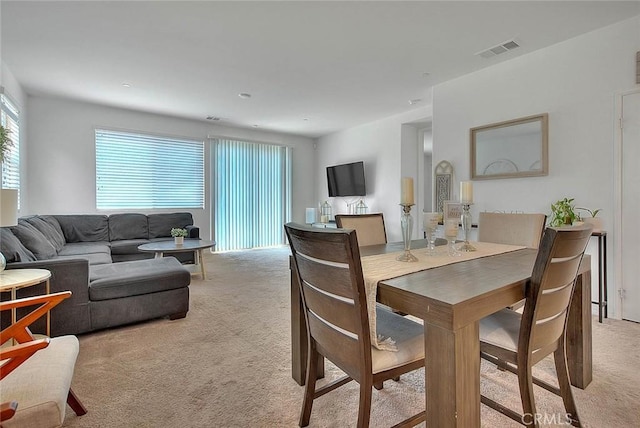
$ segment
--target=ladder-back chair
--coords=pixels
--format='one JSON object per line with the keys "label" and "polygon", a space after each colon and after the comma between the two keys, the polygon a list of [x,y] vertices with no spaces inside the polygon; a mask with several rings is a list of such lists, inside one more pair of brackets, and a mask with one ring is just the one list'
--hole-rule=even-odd
{"label": "ladder-back chair", "polygon": [[375,213],[371,214],[365,214],[355,215],[339,214],[335,216],[336,224],[338,228],[352,229],[356,230],[359,246],[364,246],[380,244],[386,244],[387,240],[383,214],[381,213]]}
{"label": "ladder-back chair", "polygon": [[[566,324],[578,270],[592,230],[591,225],[558,229],[546,228],[532,273],[531,281],[527,289],[523,314],[505,309],[480,320],[480,348],[482,358],[517,374],[522,404],[524,413],[520,415],[486,396],[481,396],[481,402],[497,410],[524,425],[540,426],[536,411],[533,387],[534,383],[563,398],[568,422],[575,426],[581,426],[572,391],[567,367],[566,346]],[[559,387],[532,377],[532,367],[552,352],[554,357]]]}
{"label": "ladder-back chair", "polygon": [[[365,287],[356,232],[352,230],[311,228],[290,223],[284,226],[289,240],[299,281],[307,330],[308,344],[307,375],[304,398],[299,424],[305,426],[309,425],[313,400],[353,380],[360,384],[360,394],[357,426],[361,428],[368,427],[369,423],[373,386],[424,366],[424,345],[423,326],[377,306],[377,332],[396,341],[397,352],[382,351],[372,347],[369,332],[369,319],[366,301]],[[319,354],[331,361],[347,375],[316,390],[317,363]],[[400,426],[412,426],[424,420],[426,414],[422,412],[402,422]]]}

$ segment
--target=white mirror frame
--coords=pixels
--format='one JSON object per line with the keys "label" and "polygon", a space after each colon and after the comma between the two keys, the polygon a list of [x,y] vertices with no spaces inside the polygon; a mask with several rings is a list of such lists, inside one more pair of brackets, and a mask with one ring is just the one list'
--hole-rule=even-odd
{"label": "white mirror frame", "polygon": [[544,176],[548,175],[548,113],[531,116],[477,127],[470,129],[471,165],[471,180],[476,180]]}

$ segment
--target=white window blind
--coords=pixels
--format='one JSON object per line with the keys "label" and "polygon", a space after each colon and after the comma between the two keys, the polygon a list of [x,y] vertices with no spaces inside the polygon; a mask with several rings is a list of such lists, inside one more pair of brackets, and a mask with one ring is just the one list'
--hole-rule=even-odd
{"label": "white window blind", "polygon": [[2,188],[9,189],[20,189],[20,149],[19,151],[20,141],[19,111],[16,105],[4,94],[2,89],[0,96],[0,122],[9,132],[9,138],[13,143],[6,155],[5,160],[2,164]]}
{"label": "white window blind", "polygon": [[98,209],[200,208],[204,207],[204,142],[105,130],[95,130],[96,156],[96,205]]}
{"label": "white window blind", "polygon": [[267,144],[218,139],[214,141],[212,153],[214,172],[214,204],[213,211],[216,247],[217,251],[233,250],[281,245],[285,243],[285,238],[283,226],[290,219],[291,207],[291,168],[290,164],[291,148]]}

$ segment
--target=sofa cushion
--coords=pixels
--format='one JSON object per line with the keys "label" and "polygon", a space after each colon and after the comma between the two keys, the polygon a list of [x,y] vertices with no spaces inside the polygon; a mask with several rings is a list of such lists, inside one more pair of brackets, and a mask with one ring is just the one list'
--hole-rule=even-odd
{"label": "sofa cushion", "polygon": [[107,300],[157,292],[185,287],[189,285],[191,278],[190,274],[174,257],[161,258],[118,263],[106,265],[90,266],[89,281],[89,295],[91,301]]}
{"label": "sofa cushion", "polygon": [[33,226],[43,234],[47,239],[54,247],[58,252],[64,246],[66,242],[63,234],[60,228],[56,228],[49,222],[39,216],[31,216],[29,217],[25,217],[24,220]]}
{"label": "sofa cushion", "polygon": [[0,228],[0,251],[5,258],[7,263],[35,261],[36,259],[35,255],[27,248],[21,242],[12,232],[8,227]]}
{"label": "sofa cushion", "polygon": [[171,237],[171,228],[184,228],[189,225],[193,225],[193,218],[191,213],[185,212],[183,213],[174,213],[152,214],[148,215],[149,233],[149,239],[152,239],[162,237]]}
{"label": "sofa cushion", "polygon": [[128,239],[130,240],[111,241],[111,254],[116,255],[135,254],[139,253],[138,246],[151,242],[147,239]]}
{"label": "sofa cushion", "polygon": [[29,223],[22,219],[20,219],[17,226],[11,227],[11,230],[16,237],[33,253],[37,260],[43,260],[50,259],[57,255],[57,252],[55,248],[40,231]]}
{"label": "sofa cushion", "polygon": [[140,239],[148,239],[148,223],[147,216],[143,214],[127,213],[125,214],[114,214],[110,215],[108,220],[109,226],[109,237],[110,241]]}
{"label": "sofa cushion", "polygon": [[64,234],[58,221],[53,215],[40,215],[39,218],[40,218],[48,223],[54,228],[61,238],[64,243],[66,243],[66,240]]}
{"label": "sofa cushion", "polygon": [[108,217],[105,215],[56,215],[54,216],[59,223],[65,237],[67,243],[81,242],[109,241]]}
{"label": "sofa cushion", "polygon": [[96,253],[110,255],[110,247],[109,243],[105,241],[106,242],[76,242],[67,244],[59,251],[58,255],[62,256],[73,255],[80,255],[85,254]]}
{"label": "sofa cushion", "polygon": [[69,255],[59,255],[54,258],[54,260],[61,260],[80,259],[87,260],[90,266],[104,264],[108,264],[112,263],[112,259],[110,255],[102,253],[85,253],[87,254]]}

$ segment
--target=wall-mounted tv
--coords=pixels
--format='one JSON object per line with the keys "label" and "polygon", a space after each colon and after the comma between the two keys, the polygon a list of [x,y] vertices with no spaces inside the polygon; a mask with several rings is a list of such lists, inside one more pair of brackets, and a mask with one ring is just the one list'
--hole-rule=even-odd
{"label": "wall-mounted tv", "polygon": [[361,161],[352,163],[332,166],[327,167],[327,176],[329,197],[360,196],[366,196],[364,168],[364,163]]}

